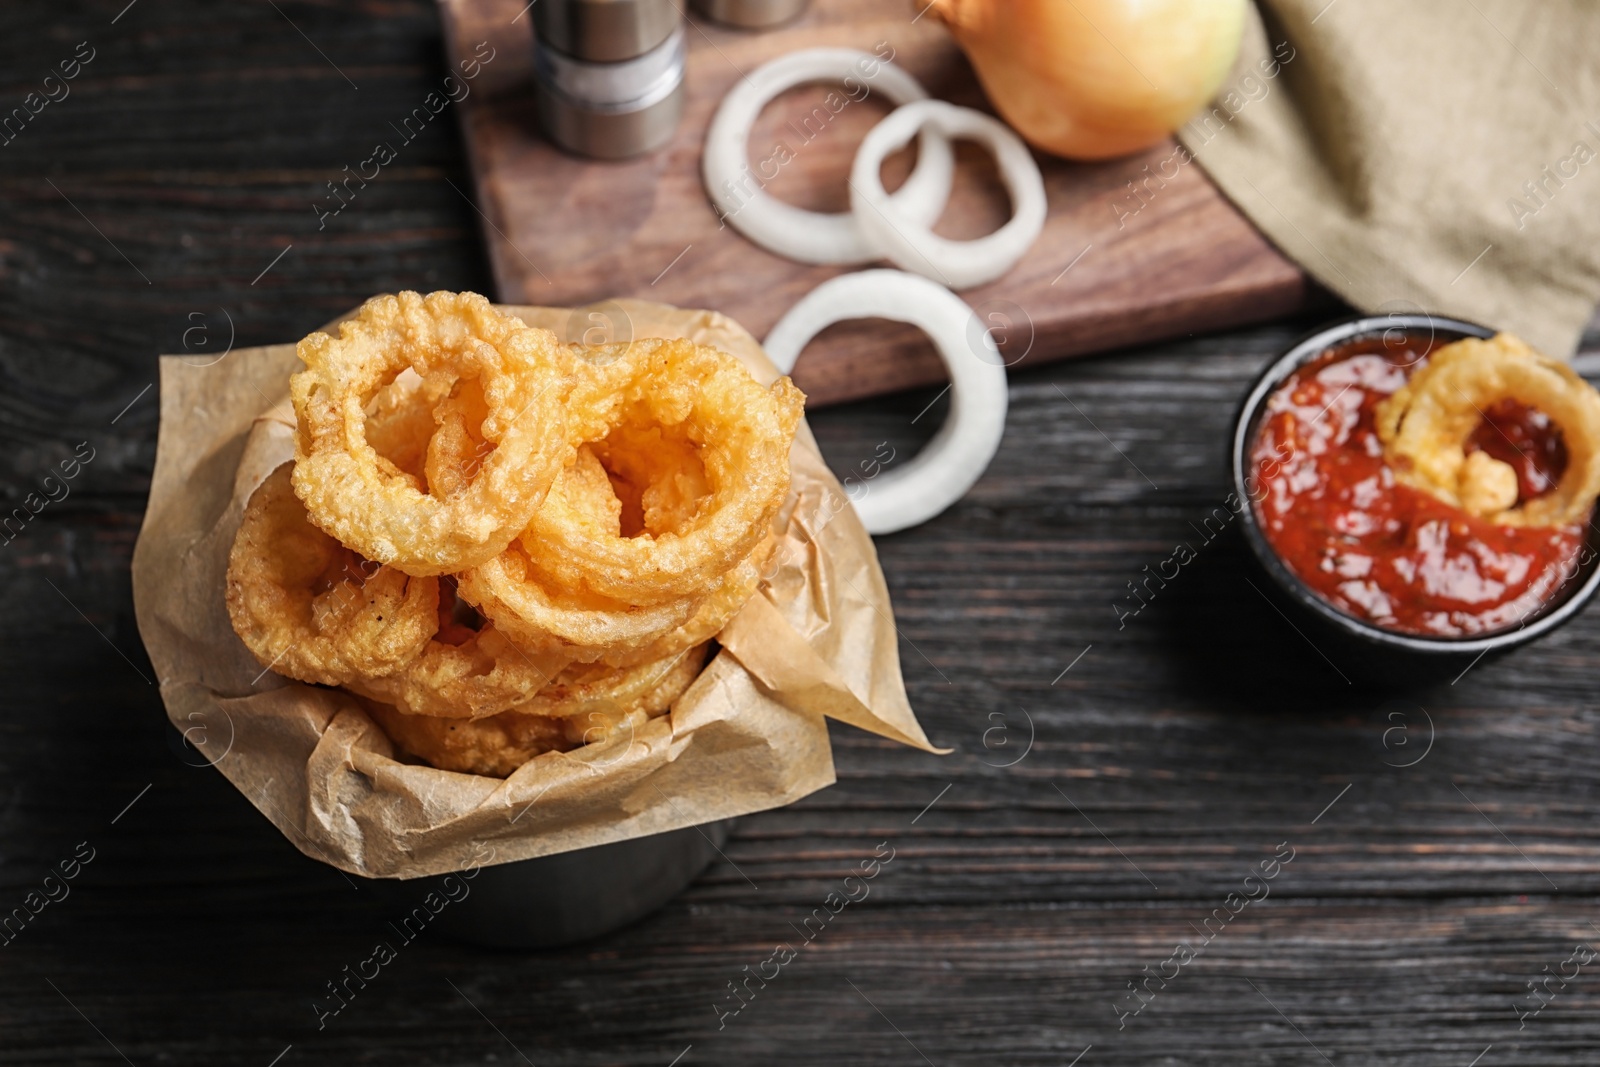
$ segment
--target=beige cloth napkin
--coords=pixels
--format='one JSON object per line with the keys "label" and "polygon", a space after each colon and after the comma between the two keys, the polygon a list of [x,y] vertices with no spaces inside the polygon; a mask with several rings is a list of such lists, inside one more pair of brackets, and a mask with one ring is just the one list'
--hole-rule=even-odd
{"label": "beige cloth napkin", "polygon": [[1513,332],[1554,356],[1570,355],[1600,296],[1600,4],[1586,0],[1258,0],[1236,67],[1212,106],[1182,128],[1179,137],[1225,193],[1280,249],[1326,286],[1366,311],[1430,311],[1458,315]]}

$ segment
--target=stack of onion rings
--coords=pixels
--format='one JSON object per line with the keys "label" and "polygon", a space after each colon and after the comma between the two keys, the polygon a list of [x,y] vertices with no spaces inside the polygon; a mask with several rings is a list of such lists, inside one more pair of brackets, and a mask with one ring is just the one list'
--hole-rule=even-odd
{"label": "stack of onion rings", "polygon": [[565,345],[468,293],[402,294],[372,299],[334,338],[314,333],[298,346],[306,369],[290,379],[297,420],[295,463],[278,468],[249,498],[230,559],[227,601],[234,628],[263,666],[299,681],[341,686],[358,697],[399,747],[441,769],[502,776],[541,753],[612,740],[666,710],[697,678],[714,637],[756,591],[774,547],[773,521],[789,491],[789,455],[805,399],[786,377],[765,389],[731,355],[684,341],[650,339],[608,346]]}

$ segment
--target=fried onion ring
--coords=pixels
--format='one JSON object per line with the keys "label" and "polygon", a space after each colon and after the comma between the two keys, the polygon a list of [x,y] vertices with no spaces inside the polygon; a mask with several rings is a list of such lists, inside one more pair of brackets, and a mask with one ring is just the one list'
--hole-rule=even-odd
{"label": "fried onion ring", "polygon": [[[460,595],[528,650],[564,652],[580,660],[592,661],[606,651],[631,652],[649,645],[687,622],[700,606],[700,597],[683,597],[645,608],[582,590],[565,590],[541,577],[525,539],[520,539],[493,560],[460,575]],[[612,480],[590,447],[580,447],[576,460],[559,478],[548,499],[564,503],[599,536],[619,537],[624,505],[614,492]]]}
{"label": "fried onion ring", "polygon": [[591,446],[622,506],[619,527],[623,536],[635,536],[642,532],[653,536],[678,532],[691,522],[711,492],[697,447],[682,433],[657,426],[623,424]]}
{"label": "fried onion ring", "polygon": [[435,409],[448,395],[452,384],[447,375],[434,375],[426,382],[408,367],[388,386],[380,391],[367,405],[366,438],[378,456],[380,469],[388,473],[400,472],[415,478],[418,489],[427,486],[424,466],[427,448],[435,426]]}
{"label": "fried onion ring", "polygon": [[[1504,332],[1488,340],[1467,337],[1431,352],[1427,364],[1376,409],[1376,427],[1390,465],[1402,482],[1502,526],[1556,526],[1586,521],[1600,490],[1600,394],[1566,365],[1541,354]],[[1494,402],[1508,398],[1540,411],[1559,427],[1568,455],[1567,466],[1553,490],[1517,505],[1516,494],[1506,492],[1516,479],[1508,464],[1467,454],[1466,444]]]}
{"label": "fried onion ring", "polygon": [[686,622],[698,609],[698,598],[686,597],[647,607],[632,607],[629,603],[582,591],[569,592],[546,582],[538,573],[522,542],[517,542],[490,562],[460,575],[460,593],[465,599],[529,650],[552,651],[564,650],[575,658],[593,660],[606,650],[632,650],[641,648]]}
{"label": "fried onion ring", "polygon": [[635,650],[609,650],[598,659],[600,663],[621,667],[667,657],[714,638],[756,592],[776,545],[776,539],[769,534],[746,559],[720,581],[717,586],[700,604],[693,615],[679,627],[663,635],[645,647]]}
{"label": "fried onion ring", "polygon": [[440,769],[504,778],[536,756],[624,736],[667,708],[691,686],[704,664],[706,649],[702,646],[663,662],[647,664],[624,672],[598,672],[593,669],[563,678],[535,702],[491,717],[468,721],[409,715],[379,702],[362,703],[398,747]]}
{"label": "fried onion ring", "polygon": [[[438,575],[481,564],[500,552],[529,522],[572,452],[566,436],[566,367],[571,363],[552,334],[497,311],[477,293],[406,293],[369,299],[355,320],[343,324],[338,340],[318,332],[299,342],[298,353],[307,368],[291,377],[291,394],[298,421],[293,485],[316,525],[365,556],[417,576]],[[491,447],[445,498],[423,490],[400,470],[385,470],[366,434],[366,405],[407,366],[427,380],[445,372],[481,390],[486,417],[476,430]]]}
{"label": "fried onion ring", "polygon": [[259,662],[282,675],[302,681],[330,685],[346,683],[361,675],[380,676],[398,669],[423,649],[437,629],[438,580],[417,577],[363,560],[312,524],[291,486],[290,464],[284,463],[255,489],[248,501],[230,555],[226,584],[226,603],[234,629]]}
{"label": "fried onion ring", "polygon": [[504,778],[532,758],[550,751],[566,751],[574,747],[559,720],[506,713],[479,720],[464,720],[408,715],[395,708],[376,701],[363,701],[363,706],[398,748],[442,770]]}
{"label": "fried onion ring", "polygon": [[476,631],[453,621],[454,598],[448,585],[441,589],[438,632],[412,660],[383,677],[352,677],[343,683],[353,691],[411,715],[455,719],[476,719],[495,715],[525,701],[552,683],[573,658],[558,652],[528,650],[518,646],[489,621]]}
{"label": "fried onion ring", "polygon": [[578,442],[603,442],[620,427],[653,428],[681,437],[695,447],[711,494],[678,529],[633,537],[599,533],[572,502],[555,496],[533,515],[522,541],[538,545],[536,567],[555,587],[582,588],[635,605],[652,606],[686,596],[703,596],[715,581],[749,555],[766,533],[789,488],[789,448],[803,410],[804,397],[785,376],[764,390],[735,358],[716,349],[682,340],[652,339],[592,348],[569,403]]}
{"label": "fried onion ring", "polygon": [[[522,714],[558,718],[582,716],[598,711],[624,713],[641,710],[653,713],[662,709],[697,677],[707,657],[708,646],[703,642],[657,659],[621,668],[595,664],[574,664],[562,672],[551,685],[511,711]],[[660,702],[660,693],[675,690],[668,700]]]}

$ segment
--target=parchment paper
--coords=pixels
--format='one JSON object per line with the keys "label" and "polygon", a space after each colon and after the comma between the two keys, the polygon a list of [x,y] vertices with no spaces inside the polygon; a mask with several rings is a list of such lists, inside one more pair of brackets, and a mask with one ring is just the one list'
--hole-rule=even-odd
{"label": "parchment paper", "polygon": [[[180,357],[162,357],[160,438],[150,500],[131,569],[138,623],[172,724],[305,854],[363,876],[410,878],[461,870],[481,861],[480,843],[493,843],[497,863],[538,857],[778,807],[834,782],[825,715],[932,752],[905,695],[890,604],[873,545],[803,424],[791,455],[793,487],[780,521],[779,567],[719,637],[723,649],[670,711],[631,735],[535,759],[504,780],[444,771],[398,759],[391,743],[354,700],[337,690],[297,683],[263,670],[231,629],[223,598],[227,557],[248,495],[293,452],[286,379],[299,365],[293,344],[234,351],[212,366],[193,366]],[[681,336],[734,353],[766,384],[778,376],[755,339],[725,315],[636,301],[611,301],[594,309],[505,308],[572,341],[602,321],[613,337]]]}

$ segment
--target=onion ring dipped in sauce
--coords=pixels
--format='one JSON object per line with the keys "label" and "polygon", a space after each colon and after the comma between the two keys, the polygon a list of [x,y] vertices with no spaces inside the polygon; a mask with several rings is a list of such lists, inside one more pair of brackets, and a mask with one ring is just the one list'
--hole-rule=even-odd
{"label": "onion ring dipped in sauce", "polygon": [[[1470,337],[1441,348],[1392,396],[1377,406],[1377,431],[1399,480],[1503,526],[1553,526],[1586,521],[1600,488],[1600,396],[1569,367],[1536,352],[1516,338],[1503,334],[1486,341]],[[1542,455],[1552,462],[1541,468],[1534,460]],[[1519,436],[1528,447],[1517,446]]]}
{"label": "onion ring dipped in sauce", "polygon": [[1313,593],[1346,614],[1387,631],[1432,637],[1474,637],[1513,627],[1539,612],[1576,572],[1600,481],[1600,394],[1564,365],[1540,355],[1509,335],[1442,343],[1388,332],[1338,344],[1295,370],[1268,398],[1250,450],[1251,495],[1262,532],[1279,558]]}

